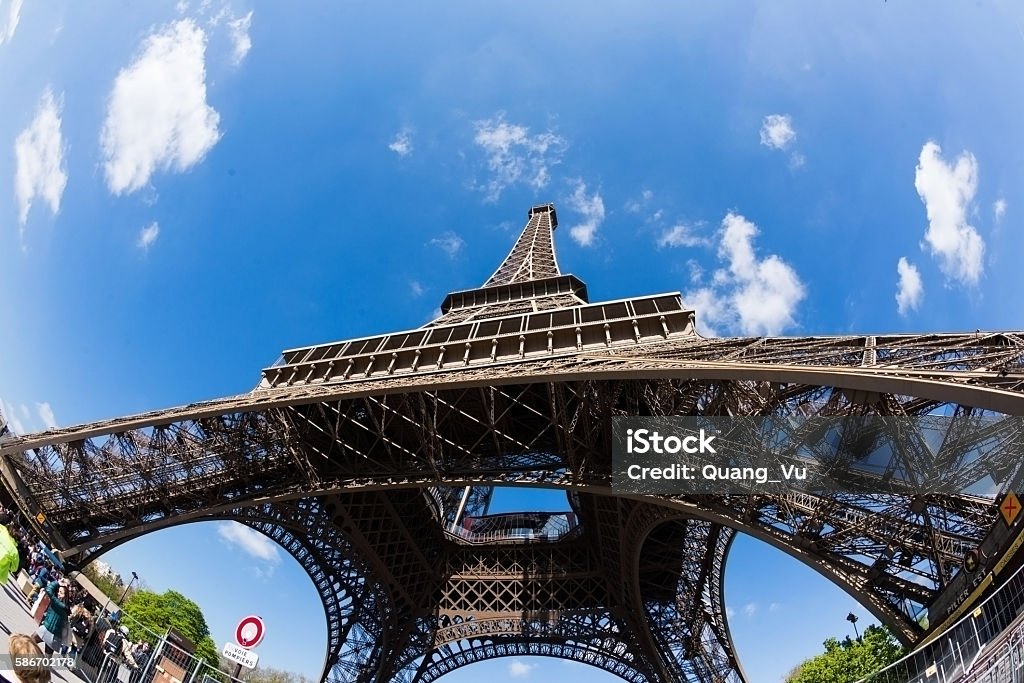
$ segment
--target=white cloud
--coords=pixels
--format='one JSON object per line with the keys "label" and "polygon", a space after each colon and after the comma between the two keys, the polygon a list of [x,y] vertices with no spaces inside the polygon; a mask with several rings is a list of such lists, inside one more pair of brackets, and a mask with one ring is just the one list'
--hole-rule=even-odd
{"label": "white cloud", "polygon": [[495,119],[483,120],[474,122],[476,133],[473,141],[487,153],[487,165],[493,175],[485,187],[487,201],[497,201],[504,189],[513,184],[524,183],[535,189],[540,189],[546,186],[550,180],[550,167],[559,163],[566,146],[564,139],[551,132],[530,135],[528,127],[506,123],[503,113],[499,113]]}
{"label": "white cloud", "polygon": [[54,429],[58,427],[51,405],[47,402],[36,402],[34,410],[24,403],[14,404],[8,403],[0,399],[0,409],[10,428],[15,433],[21,435],[44,429]]}
{"label": "white cloud", "polygon": [[726,614],[727,618],[731,618],[735,616],[735,610],[730,606],[726,606]]}
{"label": "white cloud", "polygon": [[570,228],[570,235],[574,241],[583,246],[589,246],[593,243],[597,230],[605,218],[605,209],[602,197],[598,191],[588,196],[586,192],[586,186],[584,182],[578,179],[573,194],[568,198],[567,203],[570,209],[582,214],[582,221]]}
{"label": "white cloud", "polygon": [[232,43],[232,64],[236,66],[240,65],[249,52],[252,46],[252,42],[249,32],[254,11],[250,10],[248,14],[240,18],[229,20],[227,24],[230,38]]}
{"label": "white cloud", "polygon": [[230,545],[238,548],[252,557],[266,562],[272,565],[276,565],[281,561],[276,544],[267,537],[251,528],[234,521],[227,521],[219,524],[217,528],[218,535]]}
{"label": "white cloud", "polygon": [[37,411],[40,419],[47,429],[55,429],[57,426],[52,408],[48,402],[44,402],[42,403],[36,403]]}
{"label": "white cloud", "polygon": [[155,220],[154,222],[140,230],[136,244],[137,247],[147,252],[159,235],[159,225]]}
{"label": "white cloud", "polygon": [[794,151],[790,157],[790,168],[794,170],[798,169],[804,166],[806,162],[806,157],[802,153]]}
{"label": "white cloud", "polygon": [[657,243],[660,248],[669,247],[687,247],[703,245],[707,244],[707,240],[694,234],[692,227],[684,224],[679,224],[665,230],[659,238]]}
{"label": "white cloud", "polygon": [[728,322],[733,316],[728,300],[722,296],[712,287],[705,287],[685,294],[685,305],[695,310],[697,327],[701,334],[712,337],[719,336],[722,329],[720,325],[724,322],[730,327]]}
{"label": "white cloud", "polygon": [[430,240],[431,245],[439,247],[443,251],[451,258],[455,258],[460,252],[465,245],[464,240],[454,232],[449,231],[436,238]]}
{"label": "white cloud", "polygon": [[[10,429],[16,434],[21,435],[27,433],[23,423],[15,410],[14,406],[0,399],[0,411],[6,419]],[[21,408],[26,408],[22,404]]]}
{"label": "white cloud", "polygon": [[15,193],[19,211],[19,223],[24,226],[34,198],[39,197],[46,201],[53,214],[57,214],[68,177],[63,157],[63,140],[61,130],[61,105],[48,88],[43,93],[37,113],[32,122],[16,138],[14,147],[16,160]]}
{"label": "white cloud", "polygon": [[704,273],[702,266],[694,259],[688,259],[686,264],[689,270],[690,280],[691,284],[697,284],[702,280]]}
{"label": "white cloud", "polygon": [[772,602],[769,606],[769,612],[777,612],[780,608],[781,610],[781,604],[776,602]]}
{"label": "white cloud", "polygon": [[425,291],[422,285],[418,281],[414,280],[409,283],[410,292],[413,297],[419,297],[423,295]]}
{"label": "white cloud", "polygon": [[399,132],[388,146],[389,149],[397,154],[401,157],[405,157],[409,155],[413,152],[413,148],[410,130],[404,129]]}
{"label": "white cloud", "polygon": [[923,286],[921,277],[917,268],[904,257],[900,257],[897,268],[899,278],[896,298],[899,313],[902,317],[909,312],[918,308],[923,294]]}
{"label": "white cloud", "polygon": [[1007,201],[1003,197],[993,203],[993,212],[995,220],[997,223],[1001,222],[1005,215],[1007,208]]}
{"label": "white cloud", "polygon": [[206,101],[205,64],[206,34],[190,19],[182,19],[147,37],[140,54],[132,64],[120,71],[113,85],[101,138],[108,187],[113,194],[130,193],[146,185],[156,170],[184,171],[201,161],[220,138],[219,115]]}
{"label": "white cloud", "polygon": [[752,241],[759,232],[757,226],[738,214],[730,213],[723,220],[718,252],[719,258],[726,261],[726,267],[715,272],[711,286],[686,294],[687,303],[695,309],[698,323],[705,334],[714,335],[719,325],[750,335],[775,335],[796,323],[794,318],[797,305],[807,294],[796,272],[776,254],[759,259]]}
{"label": "white cloud", "polygon": [[772,149],[783,150],[787,149],[796,138],[796,133],[792,126],[792,121],[789,115],[772,114],[765,117],[760,130],[760,143]]}
{"label": "white cloud", "polygon": [[940,268],[945,275],[964,284],[976,285],[982,273],[985,246],[982,237],[967,221],[968,210],[977,190],[978,166],[975,156],[965,151],[956,160],[954,165],[947,164],[941,157],[941,148],[935,142],[929,141],[923,145],[915,175],[915,188],[925,205],[929,225],[924,237],[933,257],[938,260]]}
{"label": "white cloud", "polygon": [[653,191],[647,189],[642,190],[640,199],[631,200],[626,203],[625,207],[628,212],[635,213],[639,213],[644,207],[648,205],[653,197]]}
{"label": "white cloud", "polygon": [[20,19],[20,14],[23,3],[23,0],[10,0],[5,16],[3,0],[0,0],[0,45],[10,40],[14,34]]}
{"label": "white cloud", "polygon": [[745,605],[743,609],[744,613],[748,618],[753,616],[757,613],[758,609],[758,604],[752,602]]}
{"label": "white cloud", "polygon": [[511,678],[527,678],[532,672],[536,665],[523,662],[519,660],[514,660],[508,664],[508,673]]}

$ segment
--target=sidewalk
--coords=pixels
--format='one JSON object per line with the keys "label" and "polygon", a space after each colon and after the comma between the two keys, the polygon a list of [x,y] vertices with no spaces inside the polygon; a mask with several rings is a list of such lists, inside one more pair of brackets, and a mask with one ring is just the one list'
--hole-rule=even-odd
{"label": "sidewalk", "polygon": [[[8,638],[11,633],[31,634],[38,628],[28,611],[28,604],[18,587],[12,574],[12,579],[3,585],[0,591],[0,653],[8,654]],[[54,670],[53,675],[53,683],[90,683],[68,670]],[[12,670],[0,670],[0,674],[10,681],[18,681]]]}

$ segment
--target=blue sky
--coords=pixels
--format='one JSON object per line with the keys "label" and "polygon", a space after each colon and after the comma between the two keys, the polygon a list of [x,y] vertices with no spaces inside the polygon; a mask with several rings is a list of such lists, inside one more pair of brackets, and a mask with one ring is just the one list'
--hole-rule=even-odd
{"label": "blue sky", "polygon": [[[481,284],[505,255],[533,203],[557,202],[559,264],[588,282],[592,300],[681,290],[706,334],[793,334],[1019,328],[1024,187],[1024,7],[1012,1],[860,3],[631,2],[595,9],[590,3],[448,2],[442,8],[411,3],[327,2],[257,6],[237,0],[137,3],[0,0],[0,288],[5,306],[0,329],[0,406],[19,432],[81,422],[247,391],[283,348],[417,326],[431,318],[446,292]],[[255,610],[268,620],[263,662],[316,675],[322,658],[321,611],[308,581],[280,551],[215,523],[171,530],[125,545],[107,558],[123,571],[138,571],[153,588],[177,587],[200,601],[221,644],[239,617]],[[828,635],[845,633],[851,600],[787,558],[747,540],[738,542],[727,588],[738,647],[753,681],[775,682]],[[480,675],[546,681],[565,676],[562,662],[495,662],[451,675],[453,682]],[[201,566],[190,561],[198,547],[210,556]]]}

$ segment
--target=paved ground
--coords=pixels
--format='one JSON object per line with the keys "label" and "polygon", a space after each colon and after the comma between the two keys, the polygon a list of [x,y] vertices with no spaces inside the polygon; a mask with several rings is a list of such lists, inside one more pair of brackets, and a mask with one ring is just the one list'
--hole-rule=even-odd
{"label": "paved ground", "polygon": [[[0,653],[8,654],[8,636],[13,633],[20,633],[31,634],[36,630],[37,626],[28,612],[28,604],[16,583],[16,578],[12,576],[10,581],[2,585],[0,592]],[[53,683],[90,683],[66,670],[54,671]],[[17,681],[12,671],[0,669],[0,674],[11,681]]]}

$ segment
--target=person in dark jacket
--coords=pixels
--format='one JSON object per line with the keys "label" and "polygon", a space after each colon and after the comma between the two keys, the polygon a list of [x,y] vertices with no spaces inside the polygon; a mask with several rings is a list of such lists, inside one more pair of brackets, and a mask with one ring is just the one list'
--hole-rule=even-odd
{"label": "person in dark jacket", "polygon": [[45,646],[47,656],[55,651],[60,652],[64,647],[63,634],[68,621],[68,588],[61,582],[52,582],[45,588],[50,597],[50,603],[39,627],[33,636],[36,643],[42,642]]}
{"label": "person in dark jacket", "polygon": [[28,598],[29,604],[33,603],[42,589],[50,583],[51,579],[51,569],[45,561],[36,571],[33,582],[34,587]]}
{"label": "person in dark jacket", "polygon": [[132,657],[136,664],[136,668],[133,672],[130,681],[133,683],[138,683],[145,671],[146,667],[151,655],[149,642],[141,641],[132,648]]}
{"label": "person in dark jacket", "polygon": [[71,642],[70,655],[76,655],[83,651],[90,635],[92,634],[93,622],[93,615],[80,603],[71,608],[69,620],[70,624],[70,632]]}

